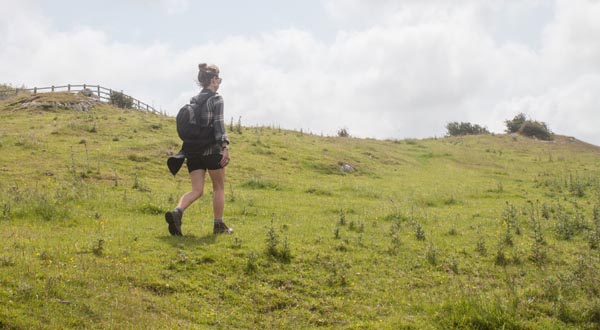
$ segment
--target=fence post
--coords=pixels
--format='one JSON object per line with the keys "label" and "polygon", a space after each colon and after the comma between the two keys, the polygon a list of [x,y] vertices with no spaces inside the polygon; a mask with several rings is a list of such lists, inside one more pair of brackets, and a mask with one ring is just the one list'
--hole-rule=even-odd
{"label": "fence post", "polygon": [[52,85],[51,88],[51,92],[54,92],[54,85]]}
{"label": "fence post", "polygon": [[34,87],[34,95],[38,94],[37,93],[37,87]]}
{"label": "fence post", "polygon": [[83,89],[86,89],[86,84],[83,84]]}
{"label": "fence post", "polygon": [[71,90],[71,86],[72,85],[68,84],[68,92],[72,91]]}
{"label": "fence post", "polygon": [[100,85],[98,85],[97,88],[97,92],[99,99],[100,97]]}

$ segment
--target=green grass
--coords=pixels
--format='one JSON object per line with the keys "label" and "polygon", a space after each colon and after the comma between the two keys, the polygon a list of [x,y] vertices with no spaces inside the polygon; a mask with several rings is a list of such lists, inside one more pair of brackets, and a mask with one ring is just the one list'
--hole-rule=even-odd
{"label": "green grass", "polygon": [[[37,104],[22,105],[32,96],[20,96],[0,102],[0,270],[0,329],[114,328],[119,329],[173,328],[204,329],[593,329],[600,327],[600,218],[600,149],[559,136],[554,143],[497,135],[403,141],[324,137],[265,127],[241,127],[230,132],[232,161],[227,170],[226,223],[236,230],[232,236],[213,236],[210,183],[204,197],[187,210],[183,222],[184,237],[170,237],[163,215],[190,186],[185,169],[174,178],[166,169],[166,158],[179,150],[174,118],[98,105],[86,112],[70,110],[60,104],[76,103],[78,97],[58,93],[36,96]],[[342,173],[340,163],[355,167],[355,173]]]}

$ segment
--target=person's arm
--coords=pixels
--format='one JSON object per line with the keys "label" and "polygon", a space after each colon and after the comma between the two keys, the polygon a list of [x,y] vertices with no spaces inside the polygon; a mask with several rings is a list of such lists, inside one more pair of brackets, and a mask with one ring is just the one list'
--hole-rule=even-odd
{"label": "person's arm", "polygon": [[224,147],[221,160],[220,163],[221,167],[223,167],[227,166],[230,160],[229,151],[228,147]]}
{"label": "person's arm", "polygon": [[227,147],[229,144],[229,140],[227,136],[224,120],[224,105],[223,100],[221,96],[217,96],[212,100],[213,110],[213,119],[214,135],[216,142],[220,143],[221,147]]}
{"label": "person's arm", "polygon": [[230,159],[228,146],[230,142],[227,136],[226,131],[224,120],[224,105],[222,97],[219,96],[215,98],[213,105],[214,106],[213,119],[213,125],[214,129],[215,139],[220,145],[222,149],[223,156],[220,163],[223,168],[227,165]]}

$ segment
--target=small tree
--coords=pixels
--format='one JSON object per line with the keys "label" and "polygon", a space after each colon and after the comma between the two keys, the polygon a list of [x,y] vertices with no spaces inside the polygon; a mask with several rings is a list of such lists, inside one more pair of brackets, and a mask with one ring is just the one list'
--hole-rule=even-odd
{"label": "small tree", "polygon": [[451,122],[446,125],[447,132],[447,136],[455,136],[472,135],[489,134],[490,132],[484,127],[466,122]]}
{"label": "small tree", "polygon": [[506,132],[509,133],[514,133],[518,132],[522,125],[527,121],[527,116],[523,113],[519,113],[511,120],[505,120],[505,123],[507,127]]}
{"label": "small tree", "polygon": [[133,106],[133,99],[129,96],[121,92],[117,92],[113,91],[110,96],[110,103],[120,108],[127,109],[131,109]]}
{"label": "small tree", "polygon": [[530,119],[529,120],[524,113],[520,113],[511,120],[504,120],[507,127],[506,132],[509,133],[518,133],[525,136],[530,137],[534,137],[541,140],[547,140],[545,141],[553,140],[553,134],[548,127],[545,122],[540,122]]}
{"label": "small tree", "polygon": [[520,127],[518,132],[522,135],[530,137],[534,137],[541,140],[549,141],[553,140],[553,135],[545,123],[530,120],[526,120]]}
{"label": "small tree", "polygon": [[350,136],[348,130],[346,128],[342,128],[337,131],[337,135],[340,137],[348,137]]}

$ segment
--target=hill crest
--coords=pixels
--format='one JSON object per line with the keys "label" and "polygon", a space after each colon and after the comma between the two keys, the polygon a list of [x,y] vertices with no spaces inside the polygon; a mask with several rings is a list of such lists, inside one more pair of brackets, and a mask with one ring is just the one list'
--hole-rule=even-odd
{"label": "hill crest", "polygon": [[[88,111],[93,108],[100,106],[99,110],[114,113],[114,111],[123,111],[123,110],[106,103],[101,102],[95,95],[87,96],[81,92],[76,93],[66,92],[54,92],[52,93],[44,93],[34,94],[23,93],[13,97],[0,101],[0,109],[16,112],[17,111],[24,111],[28,112],[35,111],[58,111],[63,110]],[[560,146],[569,146],[576,150],[594,152],[600,152],[600,147],[594,145],[577,139],[570,136],[554,135],[554,141],[544,141],[513,134],[509,134],[513,140],[520,139],[534,143],[545,144],[552,144]],[[504,136],[504,134],[490,134],[493,136]],[[357,139],[361,140],[361,138],[352,138]],[[464,137],[457,137],[460,139]]]}

